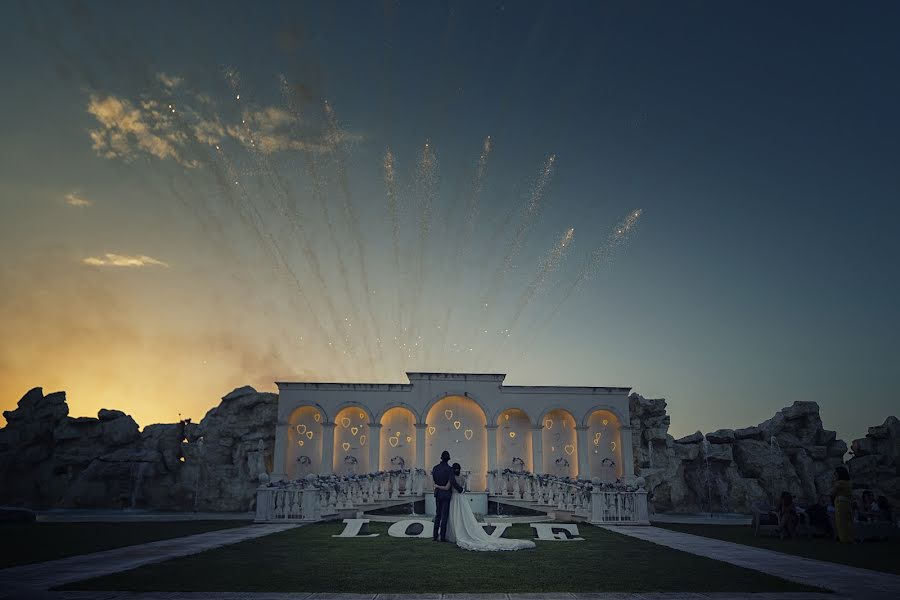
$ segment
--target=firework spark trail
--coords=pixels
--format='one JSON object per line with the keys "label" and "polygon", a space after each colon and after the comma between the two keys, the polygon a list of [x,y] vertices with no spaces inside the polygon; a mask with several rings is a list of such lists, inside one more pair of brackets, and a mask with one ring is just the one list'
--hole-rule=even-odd
{"label": "firework spark trail", "polygon": [[[545,289],[546,280],[561,264],[574,238],[574,228],[569,228],[541,262],[539,270],[529,283],[517,301],[515,309],[505,328],[500,333],[502,337],[501,350],[514,330],[522,314],[534,298]],[[500,355],[502,351],[488,351],[488,357]]]}
{"label": "firework spark trail", "polygon": [[542,331],[558,314],[567,301],[588,281],[597,274],[604,264],[608,263],[614,256],[617,250],[625,246],[630,236],[634,231],[643,212],[643,209],[634,209],[624,219],[615,226],[608,236],[604,244],[594,249],[572,282],[566,289],[560,300],[556,302],[549,315],[534,329],[534,333],[528,346],[530,346]]}
{"label": "firework spark trail", "polygon": [[[416,257],[417,262],[416,275],[412,288],[413,292],[412,310],[409,319],[409,323],[406,329],[408,334],[407,348],[420,346],[421,338],[418,327],[428,321],[427,317],[422,315],[422,298],[425,286],[425,267],[428,244],[432,223],[432,214],[436,200],[437,188],[437,179],[436,175],[437,161],[433,146],[430,141],[426,141],[417,160],[416,177],[416,188],[419,198],[419,210],[417,214],[418,235]],[[409,345],[409,338],[412,338],[412,346]]]}
{"label": "firework spark trail", "polygon": [[[344,353],[354,357],[354,346],[341,321],[337,310],[333,302],[317,256],[304,229],[302,215],[298,203],[291,201],[287,184],[271,163],[268,158],[255,142],[254,133],[242,115],[243,132],[250,144],[249,151],[257,166],[274,193],[275,201],[270,203],[287,221],[290,227],[296,232],[303,254],[312,270],[328,313],[332,320],[335,333],[342,338],[345,348]],[[232,69],[225,69],[225,76],[236,102],[241,102],[238,73]],[[299,284],[299,280],[291,268],[291,276]]]}
{"label": "firework spark trail", "polygon": [[[394,316],[393,333],[401,333],[401,318],[405,311],[403,287],[400,282],[402,274],[400,260],[400,232],[398,194],[395,166],[395,159],[391,149],[387,148],[383,159],[384,179],[388,212],[391,220],[393,251],[393,263],[396,283],[394,287],[396,294],[394,304],[395,312]],[[388,334],[391,342],[395,340],[396,336]],[[399,366],[402,371],[402,362]]]}
{"label": "firework spark trail", "polygon": [[[372,296],[374,292],[370,284],[363,235],[357,217],[347,175],[346,156],[341,141],[344,137],[337,121],[334,109],[326,100],[325,105],[325,112],[329,127],[329,136],[331,140],[333,157],[343,200],[343,215],[349,226],[356,246],[358,263],[361,279],[361,283],[364,290],[363,297],[368,319],[368,324],[373,330],[375,337],[376,348],[380,348],[383,343],[381,329],[372,304]],[[373,362],[372,371],[372,376],[377,375],[377,365]],[[383,360],[383,352],[375,352],[379,362]],[[364,342],[368,342],[368,336],[363,336]]]}
{"label": "firework spark trail", "polygon": [[540,213],[545,190],[552,177],[555,168],[556,156],[551,154],[542,166],[537,178],[533,185],[527,202],[514,232],[512,240],[508,247],[501,263],[496,270],[488,285],[488,289],[484,295],[479,307],[481,313],[476,332],[476,337],[486,331],[486,325],[490,318],[494,303],[494,297],[500,289],[505,278],[513,268],[515,259],[521,249],[524,239],[530,228],[531,221]]}
{"label": "firework spark trail", "polygon": [[458,291],[458,284],[462,270],[462,264],[466,257],[474,229],[474,224],[479,211],[479,201],[487,171],[488,159],[493,149],[493,141],[489,134],[484,140],[471,185],[471,189],[467,199],[464,218],[464,226],[462,243],[456,245],[455,255],[451,267],[450,282],[448,286],[449,293],[454,294],[454,300],[449,302],[442,320],[439,326],[441,338],[438,347],[442,355],[445,351],[450,323],[453,315],[453,310],[457,303],[455,295]]}

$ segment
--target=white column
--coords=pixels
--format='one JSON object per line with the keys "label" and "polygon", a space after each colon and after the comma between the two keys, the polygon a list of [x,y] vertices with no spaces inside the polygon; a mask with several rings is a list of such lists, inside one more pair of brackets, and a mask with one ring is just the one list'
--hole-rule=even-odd
{"label": "white column", "polygon": [[590,472],[588,458],[589,448],[588,450],[587,436],[588,426],[576,426],[577,441],[578,470],[577,475],[579,478],[588,479],[590,478]]}
{"label": "white column", "polygon": [[496,469],[498,461],[497,450],[497,425],[485,425],[487,440],[487,470],[490,471]]}
{"label": "white column", "polygon": [[380,460],[380,440],[382,425],[380,424],[370,424],[368,428],[369,430],[369,434],[367,442],[369,445],[369,472],[381,471]]}
{"label": "white column", "polygon": [[543,462],[542,439],[543,425],[533,426],[531,433],[532,435],[532,459],[533,473],[538,474],[544,474]]}
{"label": "white column", "polygon": [[632,439],[632,427],[623,425],[620,430],[622,479],[627,481],[635,478]]}
{"label": "white column", "polygon": [[273,451],[273,472],[271,476],[271,481],[280,481],[287,478],[286,464],[287,458],[288,423],[284,421],[278,421],[276,425],[276,432],[275,443]]}
{"label": "white column", "polygon": [[334,432],[335,424],[331,422],[326,422],[322,424],[322,433],[323,437],[322,446],[322,457],[321,474],[329,474],[333,473],[334,449]]}
{"label": "white column", "polygon": [[415,464],[412,468],[419,468],[424,469],[428,472],[429,470],[425,464],[425,449],[427,430],[427,424],[423,423],[416,423],[416,443]]}

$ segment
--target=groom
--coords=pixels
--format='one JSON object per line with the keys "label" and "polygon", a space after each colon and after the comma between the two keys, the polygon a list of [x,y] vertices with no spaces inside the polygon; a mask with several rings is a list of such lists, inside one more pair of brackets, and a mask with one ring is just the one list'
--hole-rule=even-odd
{"label": "groom", "polygon": [[435,487],[434,493],[436,504],[436,512],[433,533],[433,540],[437,542],[440,534],[440,541],[447,542],[446,538],[452,490],[448,487],[448,483],[459,492],[463,491],[462,487],[455,481],[453,468],[448,463],[450,456],[449,452],[444,450],[441,455],[441,462],[432,469],[432,477]]}

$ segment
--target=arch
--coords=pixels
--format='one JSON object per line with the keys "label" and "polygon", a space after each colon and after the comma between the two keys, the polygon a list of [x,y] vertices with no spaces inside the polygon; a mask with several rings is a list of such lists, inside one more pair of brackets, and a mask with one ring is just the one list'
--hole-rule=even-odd
{"label": "arch", "polygon": [[541,414],[539,418],[535,422],[535,424],[540,427],[543,427],[548,414],[558,411],[566,412],[571,418],[577,424],[578,422],[574,415],[569,408],[567,408],[564,406],[556,405],[552,407],[544,410]]}
{"label": "arch", "polygon": [[374,431],[379,430],[380,438],[371,442],[379,444],[380,465],[372,465],[372,470],[392,470],[400,468],[424,468],[416,463],[416,453],[417,437],[420,433],[415,426],[418,421],[417,413],[406,405],[399,404],[388,409],[380,416],[380,427],[372,430],[374,435]]}
{"label": "arch", "polygon": [[335,415],[333,441],[333,473],[345,475],[366,473],[370,471],[369,463],[371,431],[368,425],[372,424],[370,411],[363,404],[346,402],[341,404]]}
{"label": "arch", "polygon": [[513,411],[518,411],[523,414],[528,418],[530,424],[533,425],[535,422],[530,414],[526,410],[521,408],[517,406],[509,406],[497,411],[489,421],[489,423],[499,426],[502,425],[500,420],[503,415],[508,412]]}
{"label": "arch", "polygon": [[589,478],[599,478],[605,481],[612,481],[623,476],[624,471],[622,441],[621,437],[622,420],[615,412],[605,407],[592,410],[588,415],[586,421],[587,434],[585,437],[587,445],[585,452],[588,458]]}
{"label": "arch", "polygon": [[476,397],[465,391],[461,393],[451,392],[443,392],[433,397],[426,405],[422,413],[423,420],[422,422],[427,424],[428,417],[433,407],[438,403],[448,398],[454,397],[465,398],[475,403],[478,406],[487,422],[488,416],[488,412],[482,402]]}
{"label": "arch", "polygon": [[339,404],[335,407],[335,423],[337,423],[338,414],[348,408],[358,408],[364,412],[368,420],[367,426],[376,422],[373,417],[373,415],[369,408],[359,402],[353,401],[346,401]]}
{"label": "arch", "polygon": [[529,414],[521,408],[507,408],[498,413],[496,429],[493,433],[496,437],[497,464],[498,468],[503,469],[534,471],[533,456],[533,442],[532,438],[533,422]]}
{"label": "arch", "polygon": [[579,452],[576,428],[577,422],[574,416],[567,408],[557,407],[544,411],[539,422],[541,427],[543,463],[544,473],[575,478],[578,474],[578,460]]}
{"label": "arch", "polygon": [[412,413],[417,422],[423,422],[422,417],[414,407],[404,402],[398,402],[391,402],[383,406],[380,412],[376,414],[376,418],[375,423],[383,424],[383,420],[386,413],[395,408],[402,408],[406,409]]}
{"label": "arch", "polygon": [[425,460],[427,465],[437,464],[442,450],[448,450],[451,455],[451,462],[459,462],[465,471],[470,471],[469,489],[480,492],[486,488],[487,454],[487,416],[483,407],[473,398],[463,395],[443,394],[438,400],[430,403],[426,416],[427,427],[425,431]]}
{"label": "arch", "polygon": [[592,407],[585,412],[580,422],[582,426],[589,427],[589,418],[597,411],[606,411],[612,413],[618,420],[621,425],[627,424],[630,420],[616,408],[606,404],[599,404]]}
{"label": "arch", "polygon": [[289,479],[298,479],[312,473],[320,473],[322,469],[324,434],[323,436],[324,412],[316,405],[307,404],[299,407],[292,411],[286,425],[287,429],[287,440],[285,472]]}
{"label": "arch", "polygon": [[326,410],[319,404],[315,402],[304,401],[297,404],[295,406],[288,415],[287,422],[290,423],[298,411],[304,408],[310,407],[319,411],[322,415],[321,422],[325,423],[329,422],[329,416]]}

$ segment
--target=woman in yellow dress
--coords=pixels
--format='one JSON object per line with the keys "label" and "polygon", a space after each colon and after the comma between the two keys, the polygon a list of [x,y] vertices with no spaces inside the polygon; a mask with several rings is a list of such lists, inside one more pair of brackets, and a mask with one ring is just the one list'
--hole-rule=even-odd
{"label": "woman in yellow dress", "polygon": [[851,516],[851,484],[848,469],[842,465],[835,468],[834,477],[834,481],[831,493],[835,510],[835,525],[839,541],[847,543],[853,542],[853,528]]}

